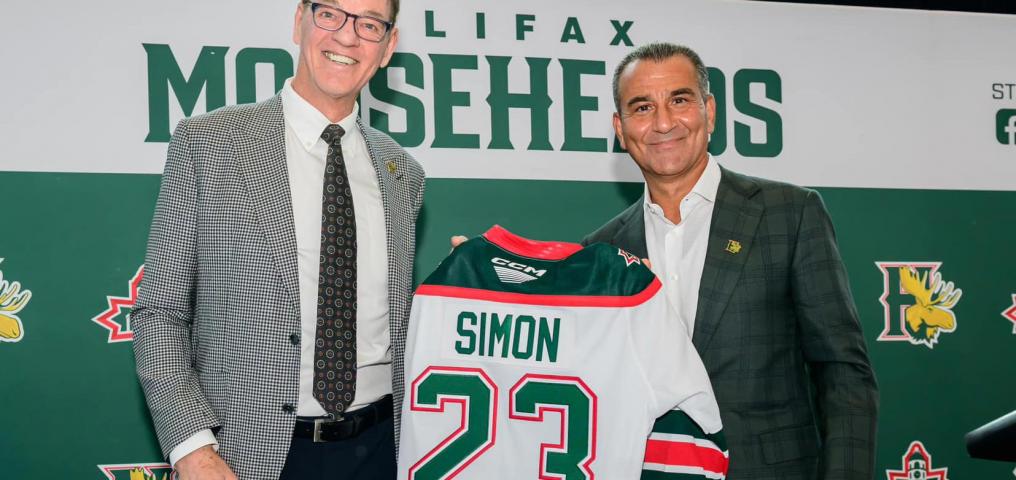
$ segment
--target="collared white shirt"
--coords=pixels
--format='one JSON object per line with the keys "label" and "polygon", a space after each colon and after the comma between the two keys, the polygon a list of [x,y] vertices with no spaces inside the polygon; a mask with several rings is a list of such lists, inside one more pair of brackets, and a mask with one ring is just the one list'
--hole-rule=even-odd
{"label": "collared white shirt", "polygon": [[[357,382],[354,400],[349,411],[370,403],[392,392],[390,341],[388,315],[386,234],[381,196],[377,175],[367,149],[366,143],[356,121],[358,106],[354,106],[353,112],[337,123],[345,130],[341,144],[352,193],[357,237]],[[327,413],[313,396],[314,356],[316,330],[323,181],[327,148],[320,135],[331,122],[320,112],[295,92],[288,81],[281,92],[286,129],[286,145],[287,163],[296,233],[301,327],[300,395],[297,410],[298,416],[322,416]]]}
{"label": "collared white shirt", "polygon": [[707,165],[702,175],[679,206],[681,221],[676,225],[665,217],[663,209],[651,199],[649,189],[645,186],[644,201],[644,214],[647,248],[652,271],[661,279],[669,303],[673,311],[686,327],[690,338],[693,334],[700,284],[706,255],[712,215],[721,175],[719,166],[715,159],[709,156]]}
{"label": "collared white shirt", "polygon": [[[357,238],[357,379],[354,400],[348,410],[352,411],[392,393],[387,276],[387,239],[382,200],[377,175],[367,149],[366,142],[356,120],[359,109],[355,104],[352,113],[337,123],[346,131],[341,140],[343,155],[352,192]],[[326,412],[313,396],[314,369],[313,364],[316,333],[316,311],[318,288],[323,183],[327,146],[320,134],[332,122],[291,88],[291,78],[280,91],[284,116],[286,159],[296,237],[300,317],[301,327],[298,416],[325,416]],[[170,462],[174,465],[180,458],[205,445],[219,446],[210,430],[201,430],[170,451]]]}

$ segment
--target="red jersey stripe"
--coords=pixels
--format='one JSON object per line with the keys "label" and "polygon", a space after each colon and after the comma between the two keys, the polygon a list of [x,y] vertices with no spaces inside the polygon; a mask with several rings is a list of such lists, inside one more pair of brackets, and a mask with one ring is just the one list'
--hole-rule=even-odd
{"label": "red jersey stripe", "polygon": [[547,295],[501,292],[474,288],[423,284],[416,291],[416,295],[421,295],[481,300],[503,303],[549,306],[590,307],[632,307],[640,305],[650,299],[661,287],[660,279],[654,278],[651,284],[638,294],[629,296],[601,296],[561,295]]}
{"label": "red jersey stripe", "polygon": [[487,240],[516,255],[543,260],[562,260],[583,249],[581,245],[567,242],[545,241],[532,240],[518,236],[498,225],[495,225],[482,235]]}
{"label": "red jersey stripe", "polygon": [[728,459],[721,451],[711,448],[696,445],[692,443],[650,439],[646,443],[645,462],[673,466],[698,467],[708,471],[726,475],[728,468]]}

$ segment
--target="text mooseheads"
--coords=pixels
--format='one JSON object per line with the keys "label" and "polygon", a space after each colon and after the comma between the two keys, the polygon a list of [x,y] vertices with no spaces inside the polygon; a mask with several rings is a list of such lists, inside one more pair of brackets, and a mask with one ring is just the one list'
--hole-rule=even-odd
{"label": "text mooseheads", "polygon": [[[373,100],[361,102],[362,116],[371,126],[387,133],[405,147],[437,148],[590,152],[623,152],[609,131],[613,106],[610,96],[611,66],[601,60],[397,52],[386,70],[374,76],[363,94]],[[258,85],[278,91],[295,70],[292,55],[287,50],[267,48],[242,48],[227,62],[231,49],[226,46],[203,46],[191,68],[182,68],[169,44],[142,44],[147,55],[149,129],[145,142],[169,142],[171,134],[171,101],[175,101],[184,117],[196,114],[197,104],[203,92],[205,112],[227,105],[227,63],[231,63],[235,82],[235,103],[251,103],[267,97],[270,92],[256,92]],[[731,135],[735,152],[744,157],[776,157],[783,149],[783,121],[776,109],[782,102],[782,79],[776,71],[765,69],[738,69],[728,83],[727,75],[719,69],[709,68],[710,86],[717,103],[716,128],[710,139],[709,153],[720,156],[726,149]],[[528,118],[527,124],[515,123],[516,128],[528,128],[528,139],[524,131],[511,135],[511,111]],[[528,91],[509,90],[510,83],[529,85]],[[462,75],[475,75],[474,82],[465,81]],[[551,128],[551,119],[562,123]]]}

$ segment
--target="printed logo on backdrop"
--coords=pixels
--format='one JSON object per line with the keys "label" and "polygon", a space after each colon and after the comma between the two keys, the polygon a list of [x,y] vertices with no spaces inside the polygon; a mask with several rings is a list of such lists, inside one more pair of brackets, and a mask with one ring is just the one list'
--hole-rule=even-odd
{"label": "printed logo on backdrop", "polygon": [[91,320],[101,326],[108,331],[108,343],[114,343],[132,341],[133,334],[130,322],[130,314],[138,295],[138,288],[143,276],[144,266],[142,265],[127,283],[127,296],[106,296],[107,308]]}
{"label": "printed logo on backdrop", "polygon": [[957,325],[957,319],[953,310],[962,296],[962,290],[958,288],[951,281],[945,282],[939,270],[941,262],[890,262],[875,262],[883,276],[884,288],[879,301],[884,306],[884,329],[876,340],[881,341],[905,341],[915,345],[923,345],[931,349],[937,344],[942,334],[955,332]]}
{"label": "printed logo on backdrop", "polygon": [[901,470],[886,469],[887,480],[948,480],[948,467],[935,468],[932,457],[921,441],[913,441],[902,457]]}
{"label": "printed logo on backdrop", "polygon": [[1012,304],[1007,309],[1003,311],[1001,315],[1007,320],[1012,323],[1012,333],[1016,336],[1016,294],[1012,294]]}
{"label": "printed logo on backdrop", "polygon": [[[606,126],[608,119],[601,125],[582,125],[587,112],[600,112],[605,120],[614,109],[612,102],[601,103],[598,97],[609,92],[614,65],[595,58],[609,52],[611,59],[640,42],[637,22],[630,20],[610,20],[614,38],[585,35],[586,26],[607,20],[581,17],[556,18],[519,13],[509,20],[515,27],[506,40],[529,46],[525,51],[553,53],[556,45],[587,49],[582,59],[504,56],[484,52],[487,19],[485,12],[476,12],[475,30],[442,20],[442,11],[424,11],[421,17],[402,20],[422,24],[425,36],[461,51],[463,41],[475,45],[478,54],[446,54],[439,51],[400,51],[393,54],[389,67],[372,78],[363,95],[374,100],[361,102],[363,118],[372,126],[387,133],[404,147],[609,153],[623,151],[613,137],[587,136],[584,132]],[[169,142],[171,135],[171,107],[177,106],[184,116],[202,113],[198,103],[203,93],[205,112],[233,103],[251,103],[277,92],[294,72],[294,60],[287,50],[273,48],[202,46],[194,63],[181,65],[172,45],[145,43],[148,83],[149,130],[145,142]],[[717,106],[715,130],[711,136],[709,152],[719,157],[731,144],[742,157],[776,157],[783,149],[783,123],[778,108],[782,103],[782,79],[774,69],[746,68],[725,71],[709,67],[709,80]],[[509,119],[511,112],[529,112],[529,144],[512,144]],[[549,25],[562,31],[559,42],[531,39],[534,25]],[[489,81],[453,83],[455,72],[480,71]],[[390,122],[391,113],[405,119],[405,131],[395,131]],[[561,81],[561,98],[551,98],[548,83]],[[528,91],[509,90],[509,83],[530,85]],[[551,118],[560,118],[563,124],[551,129]],[[257,92],[257,85],[270,86],[275,90]],[[227,83],[235,84],[235,92],[227,95]],[[484,135],[490,140],[484,145],[480,140]],[[600,86],[589,86],[594,79]],[[430,93],[421,97],[420,89]]]}
{"label": "printed logo on backdrop", "polygon": [[996,115],[996,136],[999,142],[1006,145],[1016,145],[1016,109],[1000,109]]}
{"label": "printed logo on backdrop", "polygon": [[121,464],[97,465],[100,471],[105,475],[105,479],[110,480],[175,480],[179,477],[169,464],[163,463],[136,463],[134,464]]}
{"label": "printed logo on backdrop", "polygon": [[[19,342],[24,336],[24,327],[18,313],[22,311],[32,297],[31,290],[23,289],[21,283],[17,281],[10,281],[4,278],[2,270],[0,270],[0,342]],[[0,257],[0,264],[4,259]]]}
{"label": "printed logo on backdrop", "polygon": [[[995,133],[997,141],[1004,145],[1016,145],[1016,108],[1002,108],[996,112],[995,121]],[[994,83],[992,86],[992,98],[995,100],[1009,101],[1016,100],[1016,84],[1012,83]]]}

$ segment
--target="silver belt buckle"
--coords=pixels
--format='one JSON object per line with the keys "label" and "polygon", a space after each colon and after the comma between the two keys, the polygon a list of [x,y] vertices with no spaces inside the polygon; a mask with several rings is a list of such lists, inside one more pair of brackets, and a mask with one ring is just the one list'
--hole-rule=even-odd
{"label": "silver belt buckle", "polygon": [[313,442],[318,443],[322,443],[326,441],[321,439],[321,431],[322,425],[326,422],[332,422],[341,421],[343,417],[341,415],[336,418],[318,418],[314,419]]}
{"label": "silver belt buckle", "polygon": [[324,442],[322,441],[320,436],[321,434],[321,426],[326,419],[318,418],[314,420],[313,442],[318,443]]}

